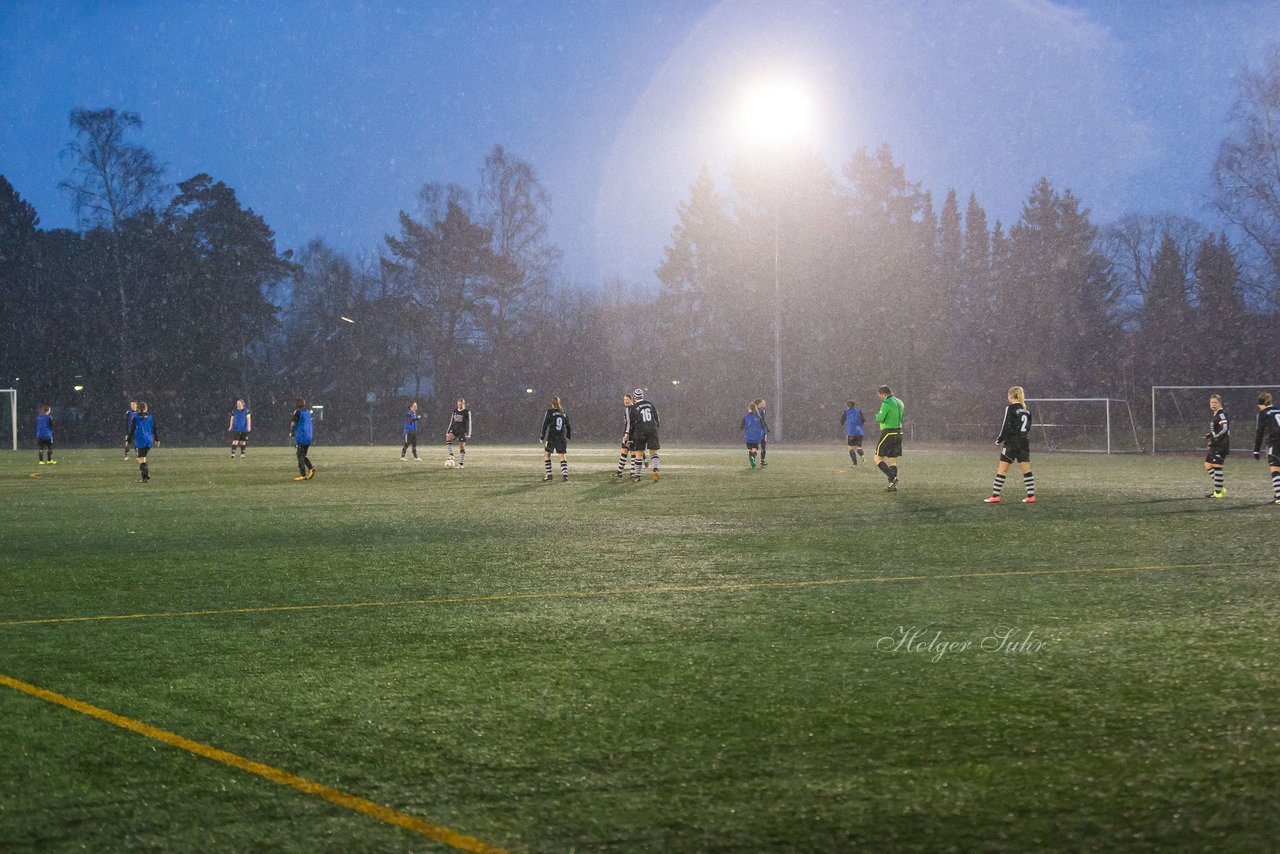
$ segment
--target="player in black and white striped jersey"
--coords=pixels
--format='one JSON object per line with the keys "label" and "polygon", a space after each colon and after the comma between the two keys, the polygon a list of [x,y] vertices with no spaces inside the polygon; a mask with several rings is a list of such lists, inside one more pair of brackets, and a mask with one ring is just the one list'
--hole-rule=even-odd
{"label": "player in black and white striped jersey", "polygon": [[1022,387],[1014,386],[1009,389],[1007,397],[1008,404],[1000,433],[995,441],[1002,446],[991,496],[984,500],[988,504],[1000,504],[1008,470],[1015,460],[1022,470],[1026,496],[1022,503],[1036,503],[1034,478],[1030,464],[1030,429],[1032,417],[1025,404],[1025,393]]}
{"label": "player in black and white striped jersey", "polygon": [[630,394],[623,394],[624,410],[624,431],[622,436],[617,468],[613,476],[616,480],[620,480],[624,477],[624,473],[630,454],[631,449],[629,432],[630,426],[630,410],[634,400]]}
{"label": "player in black and white striped jersey", "polygon": [[659,455],[660,445],[658,432],[660,425],[657,408],[652,402],[646,400],[643,389],[637,388],[631,395],[633,402],[628,410],[628,425],[627,432],[630,439],[632,463],[631,481],[639,481],[646,451],[650,451],[650,460],[652,467],[652,477],[655,482],[659,481]]}
{"label": "player in black and white striped jersey", "polygon": [[1253,455],[1255,460],[1259,459],[1265,446],[1272,484],[1274,504],[1280,505],[1280,408],[1273,406],[1273,396],[1269,393],[1263,393],[1258,398],[1257,405],[1259,410]]}
{"label": "player in black and white striped jersey", "polygon": [[1221,499],[1226,496],[1224,473],[1224,462],[1230,451],[1229,438],[1229,420],[1219,395],[1215,394],[1209,398],[1209,404],[1212,414],[1209,432],[1205,436],[1207,450],[1204,465],[1211,479],[1212,489],[1205,497]]}

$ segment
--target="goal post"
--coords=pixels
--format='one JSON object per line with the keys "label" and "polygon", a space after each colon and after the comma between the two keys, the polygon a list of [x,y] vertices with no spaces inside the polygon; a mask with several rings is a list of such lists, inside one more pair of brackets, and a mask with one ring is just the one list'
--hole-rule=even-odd
{"label": "goal post", "polygon": [[13,388],[7,389],[0,389],[0,395],[7,396],[8,400],[8,417],[2,420],[8,424],[10,433],[12,450],[18,450],[18,420],[17,397],[17,390]]}
{"label": "goal post", "polygon": [[[1210,417],[1208,398],[1213,394],[1218,394],[1230,421],[1245,425],[1252,425],[1256,416],[1256,399],[1261,392],[1280,393],[1280,383],[1253,385],[1225,384],[1217,385],[1152,385],[1151,390],[1151,453],[1202,451]],[[1246,436],[1245,444],[1252,440],[1252,426],[1245,426],[1243,433],[1232,430],[1238,436]]]}
{"label": "goal post", "polygon": [[1100,397],[1096,398],[1027,398],[1028,407],[1033,409],[1032,433],[1037,436],[1046,450],[1111,454],[1143,452],[1129,401],[1122,399]]}

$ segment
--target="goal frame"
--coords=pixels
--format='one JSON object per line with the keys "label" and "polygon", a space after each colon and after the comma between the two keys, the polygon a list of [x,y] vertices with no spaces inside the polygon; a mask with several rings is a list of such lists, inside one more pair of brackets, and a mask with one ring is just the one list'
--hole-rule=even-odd
{"label": "goal frame", "polygon": [[1171,391],[1177,390],[1186,391],[1212,391],[1228,389],[1259,389],[1268,387],[1280,388],[1280,383],[1262,383],[1258,384],[1238,385],[1229,384],[1211,385],[1151,385],[1151,441],[1150,452],[1153,456],[1157,453],[1156,434],[1157,430],[1156,407],[1157,392],[1164,390]]}
{"label": "goal frame", "polygon": [[[1098,450],[1073,450],[1069,452],[1078,453],[1099,453],[1110,455],[1120,452],[1114,450],[1111,424],[1112,404],[1123,404],[1128,416],[1129,423],[1137,453],[1141,453],[1141,445],[1138,437],[1138,433],[1131,406],[1127,399],[1100,397],[1081,398],[1027,398],[1027,403],[1102,403],[1104,410],[1106,441],[1106,449]],[[1051,425],[1037,425],[1043,428]]]}
{"label": "goal frame", "polygon": [[10,401],[10,417],[12,433],[12,450],[18,451],[18,421],[17,388],[8,388],[6,389],[0,389],[0,394],[8,394]]}

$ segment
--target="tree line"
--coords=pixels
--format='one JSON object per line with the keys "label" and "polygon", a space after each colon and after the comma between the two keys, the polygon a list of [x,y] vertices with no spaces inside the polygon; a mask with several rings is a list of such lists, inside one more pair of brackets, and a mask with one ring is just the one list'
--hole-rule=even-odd
{"label": "tree line", "polygon": [[79,215],[77,229],[42,230],[33,207],[0,174],[0,367],[19,387],[24,410],[46,401],[63,412],[63,441],[115,441],[127,399],[147,398],[174,439],[207,442],[221,435],[233,400],[249,399],[257,428],[281,432],[296,396],[325,405],[321,434],[339,442],[394,442],[401,409],[415,398],[438,424],[456,397],[468,397],[485,436],[502,440],[532,439],[548,396],[558,393],[575,417],[575,437],[604,443],[618,438],[621,391],[644,385],[661,407],[666,435],[685,440],[730,440],[746,400],[773,396],[775,320],[781,322],[782,404],[788,440],[832,438],[846,398],[869,398],[875,386],[887,382],[908,401],[910,419],[922,438],[972,438],[971,425],[990,421],[1009,385],[1023,384],[1033,396],[1109,396],[1142,403],[1152,383],[1271,382],[1280,349],[1274,330],[1280,306],[1280,147],[1270,130],[1280,118],[1280,61],[1273,55],[1262,72],[1242,74],[1239,101],[1214,169],[1216,226],[1173,215],[1133,214],[1099,225],[1079,199],[1042,177],[1030,187],[1017,222],[992,222],[975,195],[948,190],[939,203],[885,147],[854,153],[836,172],[812,152],[793,151],[739,161],[719,184],[705,168],[675,213],[675,224],[652,284],[612,282],[590,290],[565,283],[546,230],[551,204],[533,166],[496,147],[484,158],[475,187],[429,183],[376,254],[352,258],[317,238],[295,251],[279,251],[271,227],[218,179],[202,173],[170,186],[152,153],[131,140],[143,126],[138,114],[109,108],[71,112],[73,171],[63,184]]}

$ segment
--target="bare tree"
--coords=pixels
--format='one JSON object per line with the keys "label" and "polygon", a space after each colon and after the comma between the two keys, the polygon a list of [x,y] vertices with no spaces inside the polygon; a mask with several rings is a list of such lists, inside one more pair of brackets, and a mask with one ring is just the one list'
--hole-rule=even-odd
{"label": "bare tree", "polygon": [[131,217],[154,208],[164,190],[163,168],[146,148],[125,142],[126,134],[143,126],[138,113],[107,108],[96,110],[75,107],[69,117],[75,136],[64,151],[75,160],[71,178],[60,182],[60,187],[71,195],[79,224],[84,228],[103,227],[110,233],[110,276],[117,297],[118,323],[116,338],[119,363],[119,380],[127,391],[133,382],[132,360],[127,345],[130,332],[130,299],[127,291],[121,235],[124,223]]}
{"label": "bare tree", "polygon": [[70,122],[76,137],[66,146],[65,153],[76,160],[71,177],[58,185],[71,195],[80,225],[84,227],[104,226],[115,233],[124,219],[143,210],[154,207],[165,189],[164,168],[145,147],[126,143],[125,138],[130,131],[142,128],[142,120],[137,113],[106,108],[97,110],[77,108],[70,113]]}
{"label": "bare tree", "polygon": [[1222,143],[1215,167],[1215,177],[1218,190],[1216,204],[1229,221],[1239,227],[1267,258],[1274,278],[1280,281],[1280,48],[1270,54],[1261,72],[1247,71],[1241,75],[1239,96],[1234,109],[1235,132]]}

